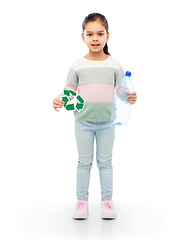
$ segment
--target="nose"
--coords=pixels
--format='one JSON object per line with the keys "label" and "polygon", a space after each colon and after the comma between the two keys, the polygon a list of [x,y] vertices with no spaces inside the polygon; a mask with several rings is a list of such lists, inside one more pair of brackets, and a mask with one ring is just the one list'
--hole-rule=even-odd
{"label": "nose", "polygon": [[93,36],[93,40],[96,41],[98,40],[98,36],[96,34]]}

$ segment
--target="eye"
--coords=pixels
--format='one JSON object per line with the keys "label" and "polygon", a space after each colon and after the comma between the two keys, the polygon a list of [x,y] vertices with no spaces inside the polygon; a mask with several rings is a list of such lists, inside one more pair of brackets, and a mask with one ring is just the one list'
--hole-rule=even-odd
{"label": "eye", "polygon": [[93,35],[91,34],[87,34],[88,37],[89,35],[89,37]]}
{"label": "eye", "polygon": [[103,33],[99,33],[99,36],[103,36],[104,34]]}

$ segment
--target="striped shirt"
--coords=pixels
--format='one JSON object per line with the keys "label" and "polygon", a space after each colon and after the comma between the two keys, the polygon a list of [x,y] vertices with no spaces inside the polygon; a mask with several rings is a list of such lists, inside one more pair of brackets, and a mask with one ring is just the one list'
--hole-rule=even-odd
{"label": "striped shirt", "polygon": [[[74,111],[75,119],[81,121],[107,122],[111,122],[111,102],[114,88],[118,81],[124,77],[124,72],[121,65],[119,61],[109,56],[106,60],[102,61],[91,61],[84,58],[84,57],[74,62],[69,71],[66,83],[66,85],[64,89],[76,91],[78,90],[78,94],[85,100],[85,105],[84,109],[80,112]],[[57,96],[57,97],[61,97],[63,94],[63,92]]]}

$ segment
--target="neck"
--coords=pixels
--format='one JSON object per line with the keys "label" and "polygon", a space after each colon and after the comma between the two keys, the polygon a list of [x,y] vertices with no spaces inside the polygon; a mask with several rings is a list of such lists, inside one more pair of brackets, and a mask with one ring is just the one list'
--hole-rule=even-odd
{"label": "neck", "polygon": [[102,61],[108,59],[108,55],[106,55],[103,51],[97,52],[93,52],[89,50],[89,53],[84,57],[87,59],[93,61]]}

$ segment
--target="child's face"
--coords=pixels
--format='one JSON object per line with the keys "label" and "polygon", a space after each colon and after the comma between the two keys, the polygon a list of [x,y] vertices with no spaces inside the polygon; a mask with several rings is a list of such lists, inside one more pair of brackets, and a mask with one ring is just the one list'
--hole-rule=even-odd
{"label": "child's face", "polygon": [[109,32],[108,35],[105,28],[102,24],[100,20],[99,22],[98,20],[96,21],[87,23],[85,27],[84,33],[82,33],[82,38],[84,42],[86,44],[90,51],[94,52],[98,52],[103,51],[103,49],[105,45],[109,38]]}

